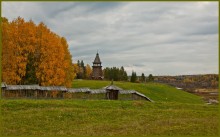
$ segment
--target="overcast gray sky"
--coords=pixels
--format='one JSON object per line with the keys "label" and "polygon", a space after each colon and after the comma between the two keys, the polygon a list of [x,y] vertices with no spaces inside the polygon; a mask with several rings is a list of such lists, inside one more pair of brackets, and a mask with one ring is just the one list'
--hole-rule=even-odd
{"label": "overcast gray sky", "polygon": [[51,30],[67,39],[71,53],[73,57],[73,62],[77,62],[77,60],[84,60],[84,63],[92,66],[97,50],[99,52],[103,67],[124,66],[130,76],[132,70],[136,71],[139,76],[141,73],[157,75],[170,75],[193,74],[218,73],[218,2],[2,2],[2,16],[7,18],[11,21],[19,16],[23,17],[27,21],[31,19],[37,24],[43,21]]}

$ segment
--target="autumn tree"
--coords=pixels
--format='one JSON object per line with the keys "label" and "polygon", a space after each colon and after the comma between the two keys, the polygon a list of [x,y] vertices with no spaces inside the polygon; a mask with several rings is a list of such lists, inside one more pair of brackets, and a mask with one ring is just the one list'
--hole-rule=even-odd
{"label": "autumn tree", "polygon": [[6,18],[2,18],[2,81],[4,81],[11,84],[15,84],[19,82],[21,78],[17,75],[17,69],[16,60],[17,62],[16,55],[16,45],[14,43],[12,35],[12,27],[11,22],[10,24]]}
{"label": "autumn tree", "polygon": [[25,22],[24,18],[19,17],[11,22],[10,22],[5,18],[3,18],[2,29],[2,45],[3,43],[2,52],[2,80],[9,84],[38,84],[47,86],[54,85],[64,85],[70,87],[75,74],[74,69],[72,63],[71,55],[68,49],[68,45],[66,39],[57,35],[48,28],[43,22],[36,26],[33,21]]}
{"label": "autumn tree", "polygon": [[86,74],[86,78],[89,79],[91,75],[92,71],[92,69],[88,63],[86,66],[86,72],[85,70]]}
{"label": "autumn tree", "polygon": [[77,74],[79,73],[79,68],[78,64],[73,64],[72,67],[73,65],[73,70],[74,78],[77,78]]}
{"label": "autumn tree", "polygon": [[2,51],[2,80],[8,83],[15,84],[22,84],[23,80],[26,75],[26,68],[28,61],[28,55],[34,52],[35,38],[34,40],[35,30],[35,25],[32,21],[26,22],[20,17],[17,18],[11,22],[8,22],[6,18],[3,19],[2,28],[2,42],[3,46]]}
{"label": "autumn tree", "polygon": [[68,45],[66,40],[63,36],[61,39],[61,43],[64,49],[64,60],[63,65],[65,73],[65,80],[64,85],[68,87],[71,87],[72,86],[72,82],[76,75],[76,73],[74,73],[74,67],[72,65],[72,58],[71,54],[68,49],[69,45]]}

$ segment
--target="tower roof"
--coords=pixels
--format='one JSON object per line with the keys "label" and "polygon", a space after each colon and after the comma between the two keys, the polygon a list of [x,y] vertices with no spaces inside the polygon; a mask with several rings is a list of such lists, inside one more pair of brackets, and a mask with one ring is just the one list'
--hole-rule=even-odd
{"label": "tower roof", "polygon": [[95,59],[93,63],[95,63],[99,64],[100,63],[101,65],[100,57],[99,59],[99,54],[97,52]]}

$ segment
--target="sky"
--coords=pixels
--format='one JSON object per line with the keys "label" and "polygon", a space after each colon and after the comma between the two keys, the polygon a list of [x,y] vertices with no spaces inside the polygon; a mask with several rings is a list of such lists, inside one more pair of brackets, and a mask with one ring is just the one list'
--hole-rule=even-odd
{"label": "sky", "polygon": [[152,74],[156,76],[159,75],[181,75],[218,73],[219,68],[218,63],[219,56],[218,55],[218,2],[2,2],[2,16],[7,18],[11,21],[19,16],[23,18],[27,21],[32,20],[37,24],[43,22],[55,33],[66,38],[68,42],[74,64],[79,60],[83,60],[85,64],[89,64],[91,67],[97,52],[99,53],[103,68],[108,67],[122,67],[123,65],[129,76],[133,70],[140,76],[142,72],[146,75]]}

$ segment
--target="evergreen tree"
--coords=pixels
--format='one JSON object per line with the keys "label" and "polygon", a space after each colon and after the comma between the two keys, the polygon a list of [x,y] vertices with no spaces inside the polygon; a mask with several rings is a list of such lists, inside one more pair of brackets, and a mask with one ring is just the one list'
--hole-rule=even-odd
{"label": "evergreen tree", "polygon": [[83,60],[82,59],[80,64],[81,68],[81,77],[83,80],[86,76],[86,68],[85,68]]}
{"label": "evergreen tree", "polygon": [[77,64],[79,68],[80,66],[80,61],[78,59]]}
{"label": "evergreen tree", "polygon": [[133,82],[136,82],[137,78],[136,72],[132,71],[131,80],[129,81]]}
{"label": "evergreen tree", "polygon": [[145,82],[145,77],[144,73],[142,73],[141,77],[140,81],[141,79],[141,82]]}
{"label": "evergreen tree", "polygon": [[152,74],[149,74],[148,79],[150,81],[154,81],[154,78]]}
{"label": "evergreen tree", "polygon": [[104,75],[105,79],[110,80],[114,79],[112,80],[117,81],[127,81],[128,77],[127,76],[127,72],[125,71],[123,65],[120,69],[116,67],[108,68],[110,67],[105,68],[104,71]]}

